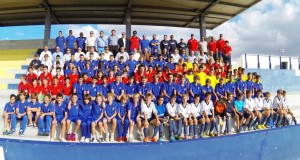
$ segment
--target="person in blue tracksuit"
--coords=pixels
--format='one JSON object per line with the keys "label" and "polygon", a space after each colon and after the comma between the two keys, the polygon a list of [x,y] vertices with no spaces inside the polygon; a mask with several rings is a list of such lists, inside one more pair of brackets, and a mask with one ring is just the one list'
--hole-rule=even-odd
{"label": "person in blue tracksuit", "polygon": [[138,132],[141,138],[142,130],[140,114],[141,109],[140,102],[140,97],[138,93],[135,93],[133,96],[131,101],[129,102],[127,110],[127,118],[129,122],[129,140],[127,141],[132,142],[133,140],[133,128],[136,123],[138,130]]}
{"label": "person in blue tracksuit", "polygon": [[75,83],[73,87],[73,93],[77,93],[76,94],[78,98],[78,100],[83,100],[83,96],[85,91],[86,85],[83,81],[83,76],[81,76],[78,78],[78,82]]}
{"label": "person in blue tracksuit", "polygon": [[[66,126],[67,135],[66,140],[69,141],[75,141],[76,139],[76,135],[75,133],[79,130],[81,122],[80,118],[79,117],[79,113],[81,102],[78,101],[78,97],[76,93],[73,93],[67,107],[67,112],[68,116]],[[73,132],[70,131],[70,126],[72,122],[76,124]]]}
{"label": "person in blue tracksuit", "polygon": [[99,142],[103,142],[103,135],[102,137],[103,131],[103,127],[102,129],[103,123],[103,114],[105,106],[105,104],[102,99],[102,95],[98,94],[96,97],[96,100],[93,102],[92,107],[92,118],[91,129],[92,135],[91,142],[95,143],[97,141],[96,136],[96,126],[100,127],[99,128]]}
{"label": "person in blue tracksuit", "polygon": [[[114,100],[114,94],[112,93],[108,93],[107,97],[107,101],[105,105],[105,109],[103,123],[104,129],[106,134],[105,141],[110,141],[114,140],[114,134],[116,127],[116,118],[117,112],[116,110],[117,104]],[[109,132],[107,123],[112,123],[111,132]]]}
{"label": "person in blue tracksuit", "polygon": [[4,108],[4,114],[3,112],[4,120],[4,130],[3,134],[6,135],[13,134],[15,132],[16,128],[16,110],[17,106],[15,102],[17,97],[13,94],[11,94],[10,97],[10,102],[6,103],[5,107]]}
{"label": "person in blue tracksuit", "polygon": [[118,136],[117,141],[120,142],[123,140],[125,142],[127,142],[127,138],[126,136],[128,132],[129,120],[125,117],[127,117],[127,113],[129,104],[128,101],[128,97],[127,95],[123,95],[121,98],[121,102],[119,104],[118,102],[117,111],[117,122]]}
{"label": "person in blue tracksuit", "polygon": [[157,136],[157,132],[159,132],[159,136],[158,141],[161,142],[162,142],[163,130],[164,123],[167,119],[168,121],[167,112],[166,105],[164,103],[164,98],[164,97],[162,96],[158,97],[157,102],[155,106],[157,111],[157,115],[159,119],[160,123],[158,125],[155,120],[150,122],[151,125],[153,122],[154,127],[155,125],[152,139],[152,141],[156,142],[157,141],[156,134]]}
{"label": "person in blue tracksuit", "polygon": [[86,143],[90,142],[91,134],[91,129],[92,113],[92,109],[91,96],[87,94],[88,95],[85,95],[83,103],[80,105],[79,116],[80,120],[81,118],[81,127],[82,135],[80,141],[81,142],[86,142]]}
{"label": "person in blue tracksuit", "polygon": [[17,115],[17,120],[21,120],[22,121],[21,124],[19,134],[20,136],[24,136],[24,133],[26,129],[26,126],[28,118],[27,115],[26,110],[29,104],[28,103],[26,100],[26,92],[24,91],[20,91],[19,96],[20,100],[17,103],[16,113]]}
{"label": "person in blue tracksuit", "polygon": [[[54,113],[54,107],[50,100],[51,100],[51,96],[48,94],[46,94],[44,98],[44,103],[42,103],[39,109],[40,111],[40,113],[38,121],[38,135],[42,136],[49,136],[50,134],[50,129]],[[46,126],[45,124],[46,122]]]}

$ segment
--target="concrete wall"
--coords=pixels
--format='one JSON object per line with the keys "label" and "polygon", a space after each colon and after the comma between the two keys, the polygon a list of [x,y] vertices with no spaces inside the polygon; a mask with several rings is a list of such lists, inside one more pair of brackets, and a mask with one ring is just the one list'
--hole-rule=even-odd
{"label": "concrete wall", "polygon": [[[33,40],[8,40],[0,41],[0,49],[31,49],[36,48],[36,49],[44,47],[43,46],[43,39],[37,39]],[[50,40],[49,41],[49,48],[54,48],[55,46],[55,41],[56,40],[52,39]]]}
{"label": "concrete wall", "polygon": [[32,160],[39,159],[47,160],[60,159],[67,159],[78,160],[87,159],[91,160],[96,159],[107,159],[111,160],[120,159],[142,160],[165,159],[202,159],[213,160],[217,159],[244,160],[259,160],[257,159],[269,160],[300,159],[299,145],[300,141],[300,129],[299,124],[295,126],[291,126],[254,132],[250,132],[241,134],[219,137],[194,140],[188,140],[178,141],[171,143],[167,142],[159,143],[145,143],[93,144],[67,143],[62,143],[18,140],[4,139],[0,139],[0,146],[3,147],[4,155],[6,160],[23,160],[28,159]]}

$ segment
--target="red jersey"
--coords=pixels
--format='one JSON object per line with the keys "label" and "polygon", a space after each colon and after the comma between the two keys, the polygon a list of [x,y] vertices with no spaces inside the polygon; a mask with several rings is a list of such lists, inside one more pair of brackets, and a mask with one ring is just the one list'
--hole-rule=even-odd
{"label": "red jersey", "polygon": [[77,74],[71,74],[68,76],[70,79],[70,84],[72,85],[78,81],[78,79],[79,75]]}
{"label": "red jersey", "polygon": [[44,79],[48,79],[48,83],[51,84],[52,80],[52,74],[48,72],[47,74],[44,73],[40,74],[39,78],[41,81],[42,83]]}
{"label": "red jersey", "polygon": [[38,85],[36,86],[31,85],[31,87],[29,91],[30,94],[35,94],[33,93],[37,94],[40,94],[42,90],[42,87]]}
{"label": "red jersey", "polygon": [[97,85],[101,85],[103,82],[102,78],[98,78],[96,83]]}
{"label": "red jersey", "polygon": [[27,74],[26,77],[26,82],[30,83],[31,84],[32,84],[32,80],[35,79],[37,79],[37,75],[34,73],[30,74]]}
{"label": "red jersey", "polygon": [[107,84],[109,84],[115,81],[115,77],[113,76],[111,77],[107,77]]}
{"label": "red jersey", "polygon": [[225,44],[225,40],[221,39],[220,39],[218,40],[217,41],[217,46],[218,52],[223,52],[223,51]]}
{"label": "red jersey", "polygon": [[208,47],[209,51],[214,52],[212,53],[216,53],[217,45],[216,41],[211,41],[208,43]]}
{"label": "red jersey", "polygon": [[227,74],[225,70],[224,72],[221,72],[221,77],[223,77],[223,79],[226,75]]}
{"label": "red jersey", "polygon": [[130,50],[132,50],[137,49],[138,51],[139,47],[140,39],[136,36],[132,36],[130,39]]}
{"label": "red jersey", "polygon": [[141,82],[142,82],[142,76],[145,76],[143,75],[147,76],[145,72],[141,74],[138,70],[137,72],[134,73],[134,80],[136,83],[137,84]]}
{"label": "red jersey", "polygon": [[156,73],[155,69],[154,71],[153,69],[152,72],[148,72],[147,76],[148,82],[151,82],[151,84],[154,80],[154,76]]}
{"label": "red jersey", "polygon": [[127,84],[129,80],[128,76],[124,77],[122,77],[122,82],[123,84]]}
{"label": "red jersey", "polygon": [[227,56],[231,54],[232,50],[231,46],[224,45],[226,46],[223,48],[223,52],[225,56],[226,55]]}
{"label": "red jersey", "polygon": [[92,82],[92,78],[88,77],[87,79],[83,81],[85,84],[91,84]]}
{"label": "red jersey", "polygon": [[172,69],[172,74],[176,74],[175,73],[182,75],[183,73],[183,71],[179,69],[176,70],[175,68],[173,71]]}
{"label": "red jersey", "polygon": [[62,93],[62,86],[58,84],[56,85],[52,84],[54,85],[51,85],[50,89],[51,95],[57,95],[58,93]]}
{"label": "red jersey", "polygon": [[214,69],[220,69],[221,67],[222,66],[218,63],[214,63],[216,64],[212,65],[216,68]]}
{"label": "red jersey", "polygon": [[68,85],[64,85],[62,88],[62,91],[63,95],[68,96],[70,96],[73,92],[73,86],[72,85],[66,86]]}
{"label": "red jersey", "polygon": [[41,86],[41,90],[42,94],[50,94],[51,88],[48,84],[47,86]]}
{"label": "red jersey", "polygon": [[64,85],[65,83],[65,81],[64,76],[60,76],[59,78],[58,76],[58,84],[60,85]]}
{"label": "red jersey", "polygon": [[188,43],[188,47],[190,51],[197,51],[198,49],[198,41],[195,39],[189,39]]}
{"label": "red jersey", "polygon": [[20,82],[18,86],[18,91],[21,92],[19,91],[24,91],[28,93],[31,87],[32,86],[28,83],[24,84],[23,82]]}

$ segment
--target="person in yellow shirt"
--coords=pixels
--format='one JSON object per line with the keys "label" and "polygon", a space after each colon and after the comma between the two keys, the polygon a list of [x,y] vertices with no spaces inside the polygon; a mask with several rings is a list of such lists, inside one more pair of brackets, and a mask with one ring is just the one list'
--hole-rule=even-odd
{"label": "person in yellow shirt", "polygon": [[196,74],[194,75],[197,75],[200,79],[200,81],[199,81],[202,86],[205,85],[206,77],[206,73],[204,71],[204,67],[205,66],[201,65],[199,67],[199,72]]}
{"label": "person in yellow shirt", "polygon": [[183,63],[186,64],[187,68],[188,68],[188,70],[193,68],[193,62],[190,62],[189,57],[188,59],[187,57],[186,62]]}
{"label": "person in yellow shirt", "polygon": [[216,85],[217,84],[216,81],[216,76],[214,75],[214,71],[212,70],[211,69],[209,73],[206,77],[207,80],[208,78],[211,82],[211,86],[213,87],[214,90]]}
{"label": "person in yellow shirt", "polygon": [[191,69],[189,69],[188,74],[186,76],[187,80],[188,79],[190,83],[193,83],[194,81],[194,77],[193,70]]}

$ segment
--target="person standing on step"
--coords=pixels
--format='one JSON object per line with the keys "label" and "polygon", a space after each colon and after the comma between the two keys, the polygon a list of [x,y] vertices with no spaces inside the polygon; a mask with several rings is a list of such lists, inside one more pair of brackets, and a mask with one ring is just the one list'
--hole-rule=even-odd
{"label": "person standing on step", "polygon": [[110,35],[107,40],[108,42],[109,51],[110,51],[112,52],[115,57],[118,52],[119,47],[118,46],[118,38],[116,34],[116,31],[114,29],[111,31],[111,35]]}
{"label": "person standing on step", "polygon": [[58,35],[59,33],[58,38],[57,36],[55,43],[56,41],[56,47],[59,47],[61,52],[64,53],[65,43],[66,45],[66,40],[64,36],[62,35],[62,31],[59,31]]}
{"label": "person standing on step", "polygon": [[73,37],[73,33],[72,30],[69,30],[69,36],[66,37],[66,47],[70,49],[72,54],[76,53],[75,52],[75,43],[76,39],[74,35]]}

